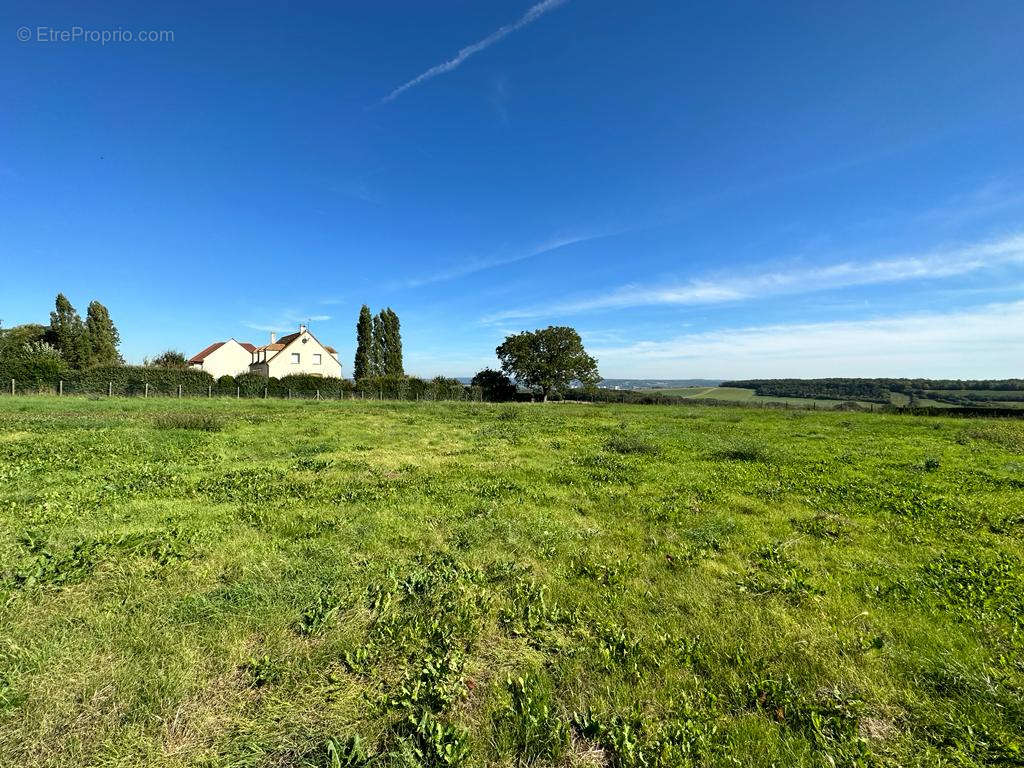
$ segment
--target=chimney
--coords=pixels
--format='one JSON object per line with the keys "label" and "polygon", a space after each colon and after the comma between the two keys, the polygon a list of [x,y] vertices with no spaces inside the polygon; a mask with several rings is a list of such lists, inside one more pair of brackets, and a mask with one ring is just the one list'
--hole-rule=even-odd
{"label": "chimney", "polygon": [[303,333],[307,331],[307,326],[304,324],[300,324],[299,327],[299,333]]}
{"label": "chimney", "polygon": [[270,332],[270,344],[274,344],[276,341],[276,333],[274,332]]}

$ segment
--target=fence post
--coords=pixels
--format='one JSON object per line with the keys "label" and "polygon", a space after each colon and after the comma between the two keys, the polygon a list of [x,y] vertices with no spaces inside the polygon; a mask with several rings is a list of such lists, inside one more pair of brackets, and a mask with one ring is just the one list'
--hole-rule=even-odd
{"label": "fence post", "polygon": [[316,395],[315,399],[318,400],[320,400],[320,396],[319,389],[316,389]]}
{"label": "fence post", "polygon": [[147,381],[145,384],[144,393],[144,398],[148,398],[149,385]]}
{"label": "fence post", "polygon": [[208,385],[208,398],[212,398],[212,385]]}
{"label": "fence post", "polygon": [[12,378],[10,384],[11,395],[15,395],[15,379]]}
{"label": "fence post", "polygon": [[263,395],[263,399],[267,399],[268,392],[268,388],[269,387],[265,386]]}
{"label": "fence post", "polygon": [[60,380],[59,383],[58,395],[61,396],[63,395],[63,380]]}
{"label": "fence post", "polygon": [[287,399],[291,400],[291,392],[290,387],[287,391]]}
{"label": "fence post", "polygon": [[108,397],[112,397],[112,382],[108,382]]}
{"label": "fence post", "polygon": [[240,386],[236,386],[236,399],[240,399]]}
{"label": "fence post", "polygon": [[182,397],[182,386],[180,383],[178,386],[178,393],[177,395],[179,399]]}

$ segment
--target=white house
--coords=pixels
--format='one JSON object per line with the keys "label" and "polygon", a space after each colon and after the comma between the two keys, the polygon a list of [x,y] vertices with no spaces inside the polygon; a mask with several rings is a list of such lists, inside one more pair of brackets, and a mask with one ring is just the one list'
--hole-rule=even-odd
{"label": "white house", "polygon": [[275,334],[271,333],[269,345],[253,348],[249,371],[264,376],[279,378],[293,374],[301,374],[333,378],[341,378],[341,365],[337,357],[337,351],[332,347],[321,344],[305,325],[300,325],[298,332],[287,335],[278,340]]}
{"label": "white house", "polygon": [[252,356],[256,349],[254,345],[246,342],[239,342],[232,338],[226,341],[213,343],[193,357],[188,362],[190,368],[204,371],[209,373],[216,379],[226,375],[235,376],[249,371],[252,361]]}

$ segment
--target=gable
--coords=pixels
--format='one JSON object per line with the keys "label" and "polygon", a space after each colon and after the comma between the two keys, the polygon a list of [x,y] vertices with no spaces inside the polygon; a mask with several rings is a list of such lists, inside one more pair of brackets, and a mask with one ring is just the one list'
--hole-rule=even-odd
{"label": "gable", "polygon": [[[273,346],[280,346],[276,354],[268,358],[266,362],[271,363],[280,357],[282,361],[290,361],[290,354],[294,352],[305,352],[311,354],[322,354],[338,363],[336,355],[331,348],[324,345],[308,330],[294,333],[283,337]],[[307,340],[303,344],[303,339]]]}

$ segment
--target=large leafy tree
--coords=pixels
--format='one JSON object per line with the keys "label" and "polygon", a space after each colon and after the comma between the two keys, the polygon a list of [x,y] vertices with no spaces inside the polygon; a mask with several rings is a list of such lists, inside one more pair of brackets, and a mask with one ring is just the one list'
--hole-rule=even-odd
{"label": "large leafy tree", "polygon": [[85,325],[78,313],[64,294],[60,293],[56,296],[55,311],[50,313],[50,324],[57,350],[71,368],[81,369],[89,366],[91,353],[88,336]]}
{"label": "large leafy tree", "polygon": [[513,400],[517,390],[515,384],[504,373],[487,368],[477,373],[471,381],[471,386],[481,388],[483,399],[490,402],[503,402]]}
{"label": "large leafy tree", "polygon": [[550,393],[565,391],[575,380],[586,386],[597,384],[599,377],[596,360],[586,353],[579,335],[572,327],[550,326],[532,332],[526,331],[506,337],[505,341],[495,350],[504,371],[524,385],[541,394],[546,402]]}
{"label": "large leafy tree", "polygon": [[404,368],[402,356],[402,346],[400,330],[400,322],[396,313],[389,307],[381,312],[381,316],[383,328],[383,356],[382,375],[390,377],[404,377]]}
{"label": "large leafy tree", "polygon": [[354,379],[359,380],[374,375],[373,354],[373,319],[369,306],[363,305],[361,309],[357,325],[357,344],[353,372]]}
{"label": "large leafy tree", "polygon": [[95,365],[116,365],[124,363],[118,351],[120,340],[119,334],[111,319],[107,308],[98,301],[92,301],[88,307],[85,325],[90,349],[90,364]]}

